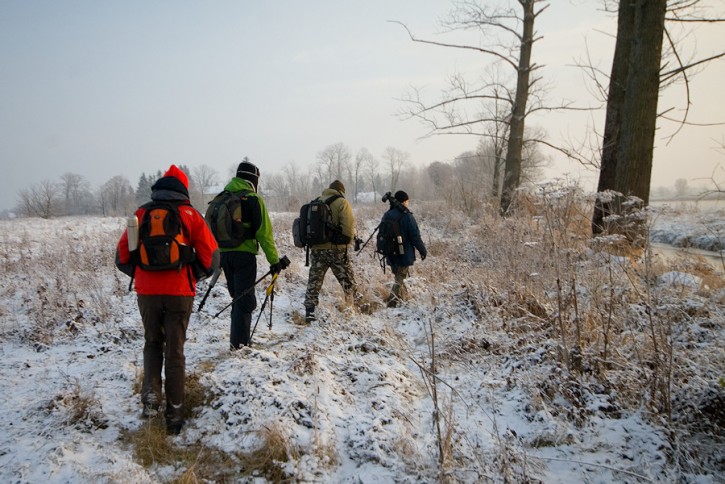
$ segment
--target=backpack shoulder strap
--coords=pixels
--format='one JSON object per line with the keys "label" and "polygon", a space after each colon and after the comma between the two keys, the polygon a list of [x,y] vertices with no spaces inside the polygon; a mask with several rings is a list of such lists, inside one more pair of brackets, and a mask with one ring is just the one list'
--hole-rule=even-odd
{"label": "backpack shoulder strap", "polygon": [[340,198],[345,198],[341,195],[336,194],[331,196],[325,200],[323,202],[329,206],[336,200]]}

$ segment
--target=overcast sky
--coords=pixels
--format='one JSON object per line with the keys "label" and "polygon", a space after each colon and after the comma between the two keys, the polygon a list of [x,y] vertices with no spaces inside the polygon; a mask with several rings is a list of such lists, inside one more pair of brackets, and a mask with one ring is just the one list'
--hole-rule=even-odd
{"label": "overcast sky", "polygon": [[[225,180],[233,167],[246,155],[266,173],[278,172],[290,162],[302,167],[315,163],[317,153],[333,143],[345,143],[354,154],[363,147],[379,158],[388,145],[409,153],[411,164],[422,166],[434,161],[448,161],[477,145],[472,137],[442,136],[420,139],[427,131],[415,121],[402,121],[396,114],[405,106],[399,100],[411,86],[421,87],[433,101],[447,77],[456,72],[482,71],[490,58],[411,42],[402,27],[388,20],[402,21],[419,37],[439,39],[440,20],[452,6],[445,0],[278,1],[73,1],[1,0],[0,11],[0,210],[15,206],[18,191],[44,180],[58,181],[65,172],[83,174],[95,189],[115,175],[125,175],[135,188],[140,174],[166,169],[170,163],[213,166]],[[571,66],[589,55],[598,68],[609,73],[616,18],[599,10],[599,0],[553,0],[536,27],[543,39],[534,45],[534,58],[551,89],[547,97],[553,105],[565,97],[583,106],[594,104],[581,71]],[[657,135],[653,186],[670,185],[679,177],[698,185],[725,161],[725,155],[714,150],[725,134],[725,127],[683,128],[673,142],[666,142],[677,126],[662,122]],[[691,85],[691,123],[725,122],[725,62],[721,61],[697,76]],[[553,114],[531,120],[529,124],[544,128],[553,140],[579,139],[587,118],[602,125],[604,111],[584,116]],[[547,176],[567,174],[593,186],[597,177],[551,153],[554,162]],[[722,28],[699,28],[696,48],[701,55],[722,50]],[[673,89],[660,101],[660,110],[683,110],[685,99],[682,87]],[[722,0],[709,0],[721,10],[725,10]]]}

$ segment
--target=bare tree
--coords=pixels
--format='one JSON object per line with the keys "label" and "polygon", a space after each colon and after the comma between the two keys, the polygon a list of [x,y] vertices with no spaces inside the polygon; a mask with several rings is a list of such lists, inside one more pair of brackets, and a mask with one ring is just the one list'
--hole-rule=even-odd
{"label": "bare tree", "polygon": [[196,198],[193,202],[194,206],[201,207],[205,207],[214,194],[210,192],[214,186],[218,184],[218,174],[216,170],[208,165],[204,164],[203,165],[194,167],[191,172],[191,177],[195,191]]}
{"label": "bare tree", "polygon": [[99,199],[102,205],[102,213],[105,215],[121,215],[128,214],[134,208],[135,202],[134,192],[127,178],[119,175],[113,177],[103,184],[100,190]]}
{"label": "bare tree", "polygon": [[300,170],[295,163],[291,162],[284,167],[283,171],[285,175],[286,182],[289,187],[290,192],[290,196],[296,200],[295,205],[300,205],[299,201],[308,199],[312,194],[310,183],[310,177],[309,173],[305,173]]}
{"label": "bare tree", "polygon": [[90,190],[90,184],[82,175],[71,173],[66,173],[61,176],[60,188],[63,192],[65,213],[69,215],[76,215],[90,212],[91,207],[89,205],[92,198]]}
{"label": "bare tree", "polygon": [[347,146],[341,142],[328,146],[323,150],[318,153],[317,158],[323,173],[329,179],[328,183],[336,179],[343,181],[347,178],[346,176],[350,171],[351,154]]}
{"label": "bare tree", "polygon": [[354,201],[358,202],[358,193],[363,187],[361,186],[363,182],[363,174],[366,168],[371,162],[373,156],[368,149],[363,147],[358,152],[355,158],[353,169],[354,197]]}
{"label": "bare tree", "polygon": [[266,188],[265,192],[271,193],[276,197],[283,197],[287,198],[290,194],[290,187],[288,184],[286,179],[283,174],[274,173],[265,177],[266,183],[265,182]]}
{"label": "bare tree", "polygon": [[378,179],[379,179],[378,168],[379,162],[374,156],[370,156],[364,160],[364,171],[367,175],[370,181],[370,185],[373,192],[377,194],[377,187],[379,186]]}
{"label": "bare tree", "polygon": [[18,207],[22,215],[29,216],[34,216],[48,219],[61,214],[63,209],[63,200],[60,194],[58,184],[49,180],[44,180],[39,183],[19,192],[19,196]]}
{"label": "bare tree", "polygon": [[449,164],[441,162],[433,162],[428,166],[427,171],[428,176],[432,183],[436,191],[441,196],[448,202],[452,202],[453,196],[453,191],[449,189],[453,181],[454,177],[453,168]]}
{"label": "bare tree", "polygon": [[491,182],[491,195],[495,197],[499,197],[502,183],[506,160],[506,148],[508,143],[509,133],[509,124],[506,120],[510,109],[510,105],[502,100],[502,97],[498,96],[486,105],[489,112],[488,118],[491,120],[483,126],[483,132],[479,142],[478,150],[479,155],[486,154],[482,161],[490,166],[492,175]]}
{"label": "bare tree", "polygon": [[391,191],[395,190],[398,185],[400,173],[410,157],[410,154],[402,151],[392,146],[388,146],[381,157],[388,162],[390,177],[390,182],[389,186]]}
{"label": "bare tree", "polygon": [[[408,117],[420,119],[430,127],[430,134],[472,134],[485,135],[475,127],[503,121],[507,124],[505,170],[500,202],[501,214],[508,213],[521,180],[522,156],[526,118],[533,110],[543,109],[538,96],[533,106],[528,106],[532,88],[537,79],[531,75],[539,67],[531,62],[532,46],[537,39],[534,29],[535,20],[549,5],[536,8],[541,0],[517,0],[520,7],[520,13],[512,7],[496,8],[466,0],[457,2],[447,25],[451,30],[478,30],[481,34],[481,45],[466,45],[438,42],[416,38],[404,24],[412,41],[439,46],[471,50],[480,53],[515,73],[515,87],[510,87],[496,79],[480,85],[469,85],[461,75],[453,76],[450,82],[452,87],[440,102],[429,104],[422,101],[418,92],[406,99],[411,107],[407,113]],[[500,105],[469,117],[461,106],[493,102],[508,105],[502,114]],[[496,137],[504,133],[494,130]]]}
{"label": "bare tree", "polygon": [[451,199],[456,207],[470,215],[481,206],[487,192],[480,188],[484,186],[490,186],[492,173],[488,171],[479,154],[469,151],[461,154],[454,160],[453,165],[455,192],[456,196]]}
{"label": "bare tree", "polygon": [[675,187],[675,193],[677,197],[683,197],[685,196],[687,192],[688,186],[687,180],[683,178],[678,178],[680,179],[675,180],[674,189]]}

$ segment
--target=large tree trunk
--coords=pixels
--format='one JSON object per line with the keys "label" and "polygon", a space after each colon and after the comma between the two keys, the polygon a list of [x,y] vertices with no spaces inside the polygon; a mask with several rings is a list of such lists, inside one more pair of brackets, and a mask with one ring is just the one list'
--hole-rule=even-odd
{"label": "large tree trunk", "polygon": [[[600,172],[597,190],[600,193],[613,188],[617,167],[617,151],[619,143],[619,135],[621,127],[621,113],[624,100],[630,62],[630,53],[633,41],[634,29],[634,8],[628,1],[622,1],[619,6],[617,35],[608,91],[607,107],[603,138]],[[611,213],[610,201],[597,196],[595,203],[592,225],[592,231],[595,235],[604,231],[603,219]]]}
{"label": "large tree trunk", "polygon": [[515,193],[520,184],[524,128],[529,89],[534,28],[534,0],[518,0],[523,9],[523,34],[521,40],[517,76],[517,84],[514,102],[509,126],[509,135],[503,184],[500,202],[500,210],[502,215],[506,215],[511,207]]}
{"label": "large tree trunk", "polygon": [[621,126],[617,156],[618,161],[614,186],[614,190],[627,196],[633,195],[642,199],[645,205],[649,202],[649,198],[659,91],[660,70],[665,14],[667,4],[666,0],[638,0],[635,4],[634,25],[638,40],[633,44],[630,55],[632,68],[629,73],[622,113]]}
{"label": "large tree trunk", "polygon": [[[607,109],[601,168],[598,191],[612,190],[626,197],[633,196],[640,198],[646,206],[649,197],[658,101],[661,57],[667,0],[629,0],[620,2],[617,39]],[[611,212],[624,215],[620,201],[606,202],[598,200],[595,207],[592,226],[594,234],[602,232],[602,217]]]}

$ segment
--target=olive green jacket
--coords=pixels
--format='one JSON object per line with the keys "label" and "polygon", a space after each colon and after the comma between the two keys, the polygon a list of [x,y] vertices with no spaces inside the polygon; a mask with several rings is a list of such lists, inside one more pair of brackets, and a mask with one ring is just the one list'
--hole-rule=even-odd
{"label": "olive green jacket", "polygon": [[330,209],[332,217],[333,225],[340,228],[343,235],[349,238],[348,244],[334,244],[331,242],[311,246],[311,249],[320,249],[345,248],[353,242],[355,232],[354,228],[355,222],[351,205],[344,197],[342,193],[333,189],[328,188],[322,191],[322,195],[317,199],[325,201],[336,195],[342,196],[333,201],[330,205]]}
{"label": "olive green jacket", "polygon": [[[267,260],[270,265],[278,263],[279,259],[278,253],[273,236],[272,224],[263,199],[256,193],[253,186],[249,181],[235,177],[225,186],[225,190],[235,192],[243,190],[250,191],[249,195],[257,198],[259,205],[261,223],[253,239],[248,239],[238,246],[234,248],[219,248],[220,252],[240,251],[254,254],[258,254],[260,246],[265,254]],[[251,227],[251,222],[244,222],[245,227]]]}

